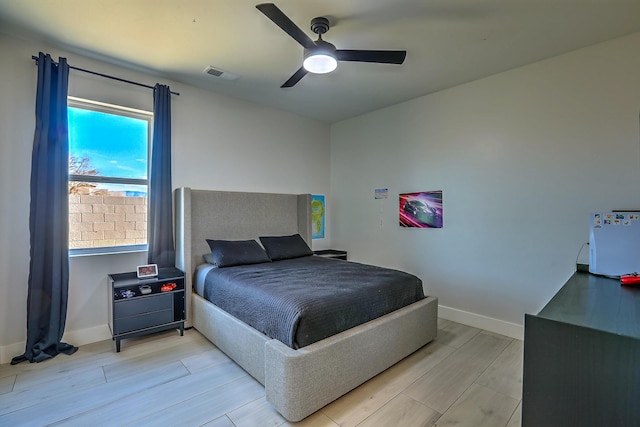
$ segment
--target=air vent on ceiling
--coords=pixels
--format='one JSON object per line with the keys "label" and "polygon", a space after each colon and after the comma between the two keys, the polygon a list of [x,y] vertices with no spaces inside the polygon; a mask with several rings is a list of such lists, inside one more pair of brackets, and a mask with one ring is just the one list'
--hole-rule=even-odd
{"label": "air vent on ceiling", "polygon": [[203,71],[203,73],[210,75],[214,77],[223,79],[228,80],[235,80],[239,78],[239,76],[212,66],[207,66]]}

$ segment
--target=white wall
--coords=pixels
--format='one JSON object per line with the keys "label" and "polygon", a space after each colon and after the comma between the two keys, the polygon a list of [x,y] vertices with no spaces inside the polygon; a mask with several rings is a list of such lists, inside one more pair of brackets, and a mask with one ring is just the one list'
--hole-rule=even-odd
{"label": "white wall", "polygon": [[[329,126],[312,120],[219,95],[157,77],[96,61],[89,58],[0,34],[0,50],[3,54],[0,69],[0,223],[4,235],[0,242],[0,364],[24,351],[26,332],[26,305],[29,257],[29,232],[28,228],[30,164],[34,125],[34,106],[37,69],[31,57],[41,50],[52,54],[55,60],[59,56],[68,57],[69,64],[152,85],[161,81],[182,95],[172,97],[172,113],[173,185],[204,189],[271,192],[329,194]],[[77,345],[110,337],[107,326],[107,274],[111,272],[132,271],[135,266],[146,262],[146,253],[74,257],[70,262],[70,293],[65,340]],[[138,108],[152,110],[152,91],[71,70],[69,95],[76,96]],[[313,242],[320,248],[329,246],[329,239]]]}
{"label": "white wall", "polygon": [[[521,337],[524,313],[537,313],[574,272],[576,258],[582,244],[588,240],[588,213],[613,209],[640,209],[640,150],[639,133],[640,79],[640,37],[638,33],[426,96],[333,125],[331,131],[331,190],[332,246],[348,250],[351,259],[409,270],[423,279],[427,293],[438,296],[443,316]],[[398,226],[398,193],[443,190],[444,229],[403,229]],[[389,188],[389,200],[374,200],[374,188]]]}

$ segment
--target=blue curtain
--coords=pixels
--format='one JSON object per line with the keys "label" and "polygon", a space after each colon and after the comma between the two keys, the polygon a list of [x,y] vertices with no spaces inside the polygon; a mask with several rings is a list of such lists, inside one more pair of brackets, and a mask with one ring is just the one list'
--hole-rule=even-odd
{"label": "blue curtain", "polygon": [[156,264],[160,267],[173,267],[175,263],[175,254],[173,232],[171,156],[171,95],[170,88],[165,85],[156,84],[154,90],[154,124],[151,157],[150,185],[149,194],[149,217],[148,238],[149,242],[148,259],[149,264]]}
{"label": "blue curtain", "polygon": [[36,121],[32,157],[30,191],[30,269],[28,283],[27,318],[27,336],[25,353],[12,359],[11,365],[25,361],[38,362],[55,357],[58,353],[73,354],[78,348],[61,342],[66,322],[69,268],[68,249],[68,144],[67,99],[69,68],[65,58],[60,58],[58,64],[41,52],[38,59],[38,74],[36,104]]}

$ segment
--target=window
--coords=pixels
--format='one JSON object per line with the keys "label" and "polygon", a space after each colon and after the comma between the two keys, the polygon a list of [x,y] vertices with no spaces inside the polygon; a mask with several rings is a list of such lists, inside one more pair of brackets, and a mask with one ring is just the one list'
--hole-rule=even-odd
{"label": "window", "polygon": [[69,241],[70,255],[147,250],[147,207],[149,156],[152,113],[144,111],[69,97],[68,102],[69,152]]}

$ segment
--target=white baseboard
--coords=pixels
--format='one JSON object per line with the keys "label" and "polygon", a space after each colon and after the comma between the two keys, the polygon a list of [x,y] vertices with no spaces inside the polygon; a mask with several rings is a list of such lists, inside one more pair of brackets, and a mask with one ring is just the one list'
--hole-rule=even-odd
{"label": "white baseboard", "polygon": [[[111,339],[112,337],[110,330],[107,324],[97,326],[73,331],[67,331],[64,333],[62,341],[77,346],[89,344],[95,342]],[[23,354],[25,350],[26,342],[22,342],[1,346],[0,347],[0,364],[9,363],[13,357]]]}
{"label": "white baseboard", "polygon": [[485,316],[445,306],[439,305],[438,310],[438,316],[444,319],[467,325],[510,337],[515,339],[524,340],[524,326]]}
{"label": "white baseboard", "polygon": [[0,346],[0,364],[5,364],[10,362],[12,358],[20,355],[24,354],[26,342],[16,343],[3,346]]}

